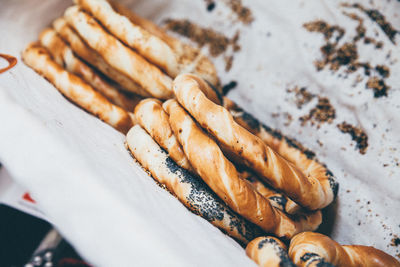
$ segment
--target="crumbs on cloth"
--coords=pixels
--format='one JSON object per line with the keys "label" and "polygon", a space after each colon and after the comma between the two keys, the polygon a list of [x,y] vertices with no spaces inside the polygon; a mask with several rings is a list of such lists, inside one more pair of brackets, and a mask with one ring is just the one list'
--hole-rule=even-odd
{"label": "crumbs on cloth", "polygon": [[288,89],[287,92],[289,93],[294,92],[295,94],[295,103],[298,109],[301,109],[303,106],[304,105],[310,102],[315,96],[315,95],[311,93],[304,87],[298,88],[300,87],[296,86],[292,89]]}
{"label": "crumbs on cloth", "polygon": [[[301,125],[304,126],[308,121],[312,126],[316,125],[318,130],[322,123],[326,123],[331,124],[335,120],[336,116],[336,111],[330,102],[328,98],[319,96],[315,94],[309,92],[306,87],[295,86],[293,89],[288,89],[287,92],[290,93],[294,93],[294,102],[298,109],[304,108],[302,107],[307,104],[316,97],[319,99],[315,107],[310,110],[309,113],[300,117]],[[341,122],[343,123],[337,125],[337,126],[341,132],[347,134],[351,134],[352,140],[356,142],[356,147],[361,154],[365,154],[368,146],[368,137],[366,133],[360,129],[346,122]],[[379,70],[384,73],[387,70],[383,69]],[[316,141],[322,146],[319,140]]]}
{"label": "crumbs on cloth", "polygon": [[[326,67],[335,72],[339,70],[341,67],[345,67],[346,73],[353,73],[362,68],[364,73],[368,78],[365,84],[365,88],[372,89],[375,98],[387,96],[390,86],[385,83],[385,79],[389,77],[390,73],[389,67],[382,65],[372,66],[370,62],[363,62],[359,61],[359,55],[357,45],[359,41],[363,40],[364,44],[373,44],[376,49],[382,49],[383,45],[383,41],[378,41],[371,37],[366,36],[366,30],[363,19],[354,13],[343,12],[344,15],[358,22],[356,29],[356,34],[352,40],[339,45],[339,41],[344,37],[345,29],[337,25],[330,25],[324,21],[320,20],[313,21],[303,24],[304,28],[311,32],[318,32],[324,35],[325,43],[320,48],[323,58],[322,60],[318,60],[314,63],[317,70],[322,70]],[[386,20],[382,14],[375,10],[366,9],[358,4],[351,5],[343,4],[344,7],[354,7],[363,11],[381,27],[390,40],[394,43],[394,35],[399,32],[393,28]],[[356,82],[361,82],[363,79],[359,77]]]}
{"label": "crumbs on cloth", "polygon": [[318,96],[309,92],[305,87],[300,87],[296,86],[292,89],[288,89],[287,92],[290,93],[294,93],[294,102],[298,109],[300,109],[305,105],[309,103],[313,99],[316,97],[319,99],[315,107],[310,110],[308,114],[302,116],[298,119],[301,121],[301,125],[304,126],[308,121],[312,126],[316,124],[318,129],[322,123],[331,123],[336,117],[336,111],[335,109],[327,97]]}
{"label": "crumbs on cloth", "polygon": [[243,6],[242,1],[240,0],[227,0],[224,2],[226,2],[228,6],[232,11],[232,12],[236,14],[238,19],[244,24],[250,24],[254,19],[252,12],[248,7]]}
{"label": "crumbs on cloth", "polygon": [[382,30],[394,45],[395,43],[394,39],[396,34],[400,32],[399,31],[393,28],[393,26],[386,20],[385,16],[375,9],[367,9],[361,5],[357,3],[353,4],[343,3],[342,6],[347,7],[351,7],[356,8],[362,11],[372,20],[377,23]]}
{"label": "crumbs on cloth", "polygon": [[356,142],[356,148],[360,150],[358,151],[362,154],[365,154],[368,147],[368,137],[364,131],[360,128],[354,126],[346,122],[342,122],[342,123],[337,125],[337,126],[341,132],[350,134],[352,139],[352,140]]}
{"label": "crumbs on cloth", "polygon": [[[254,19],[251,9],[243,5],[241,0],[225,0],[224,2],[229,8],[239,21],[246,25],[250,24]],[[213,0],[204,0],[205,4],[206,4],[206,8],[208,12],[212,12],[215,8],[217,3]]]}
{"label": "crumbs on cloth", "polygon": [[328,98],[324,97],[318,97],[318,102],[316,106],[310,110],[309,114],[300,117],[300,121],[302,122],[302,126],[306,124],[309,121],[312,125],[317,124],[317,128],[319,128],[321,123],[331,123],[336,117],[336,113],[335,109],[331,104]]}
{"label": "crumbs on cloth", "polygon": [[229,48],[231,48],[230,55],[225,55],[225,61],[226,63],[225,70],[229,71],[232,66],[233,60],[233,54],[241,49],[241,48],[238,42],[240,35],[238,30],[233,37],[229,38],[222,33],[216,31],[211,28],[202,27],[191,21],[187,19],[165,19],[165,25],[166,29],[172,31],[189,39],[200,47],[208,47],[209,52],[211,56],[216,57],[224,53],[228,53]]}

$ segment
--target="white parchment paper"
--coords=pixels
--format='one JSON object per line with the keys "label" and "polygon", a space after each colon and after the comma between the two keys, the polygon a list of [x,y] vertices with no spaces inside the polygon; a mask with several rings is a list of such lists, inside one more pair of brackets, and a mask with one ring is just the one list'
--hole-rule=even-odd
{"label": "white parchment paper", "polygon": [[[302,26],[306,22],[321,18],[332,24],[337,24],[346,29],[344,40],[351,38],[357,23],[344,15],[339,1],[243,1],[252,11],[255,19],[251,25],[243,25],[228,9],[225,1],[218,1],[213,12],[207,12],[205,1],[181,0],[164,1],[160,0],[127,1],[122,1],[140,14],[158,23],[167,18],[187,18],[203,27],[210,27],[231,37],[239,29],[241,50],[235,53],[232,70],[225,72],[223,56],[213,58],[223,84],[235,79],[238,85],[228,96],[265,123],[300,141],[315,152],[320,160],[325,162],[340,182],[338,201],[327,211],[323,230],[341,243],[372,245],[393,255],[399,254],[399,248],[390,243],[400,232],[400,151],[400,79],[400,46],[390,42],[377,25],[361,13],[369,34],[384,42],[383,49],[377,50],[367,46],[359,46],[360,59],[376,64],[390,64],[391,73],[386,82],[391,86],[388,97],[374,98],[371,90],[365,88],[365,81],[353,86],[357,74],[351,74],[345,79],[327,70],[317,72],[312,62],[321,58],[319,47],[324,43],[322,35],[306,31]],[[191,214],[175,199],[156,185],[133,161],[124,147],[124,136],[64,99],[54,87],[20,61],[16,67],[0,76],[0,160],[16,180],[29,190],[47,216],[84,257],[97,266],[139,266],[150,265],[173,266],[248,266],[253,264],[238,245],[204,220]],[[48,25],[70,5],[71,1],[0,0],[0,52],[20,57],[20,52],[28,42],[36,40],[41,29]],[[336,119],[330,124],[322,124],[320,128],[308,124],[301,126],[298,119],[315,105],[316,98],[304,108],[298,109],[287,89],[296,86],[307,87],[310,92],[329,99],[336,110]],[[365,155],[359,153],[349,135],[341,133],[335,125],[344,121],[359,126],[367,133],[369,146]],[[396,29],[400,29],[399,1],[369,1],[366,6],[380,10]],[[291,114],[292,120],[288,121],[284,114]],[[391,50],[390,60],[386,57]]]}

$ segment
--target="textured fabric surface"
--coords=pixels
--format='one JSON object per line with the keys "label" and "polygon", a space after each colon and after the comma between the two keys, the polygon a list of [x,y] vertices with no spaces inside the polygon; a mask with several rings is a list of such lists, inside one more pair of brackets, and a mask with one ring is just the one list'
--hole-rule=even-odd
{"label": "textured fabric surface", "polygon": [[[186,18],[204,27],[210,27],[232,39],[238,30],[241,50],[234,53],[230,50],[213,59],[223,84],[235,81],[237,85],[227,96],[261,121],[296,139],[314,151],[336,176],[340,184],[338,200],[326,213],[323,231],[342,244],[354,243],[374,246],[396,256],[400,251],[393,241],[400,234],[398,209],[400,200],[400,136],[400,105],[400,61],[399,34],[395,34],[392,42],[379,26],[359,9],[342,7],[340,1],[242,1],[252,12],[254,20],[250,25],[243,24],[231,13],[226,1],[218,1],[211,13],[206,10],[206,1],[176,0],[122,1],[144,16],[160,24],[167,18],[181,19]],[[196,265],[243,266],[252,264],[240,247],[207,222],[191,214],[175,199],[155,184],[133,161],[124,146],[124,136],[70,103],[51,85],[22,63],[19,55],[28,42],[36,40],[40,31],[63,13],[66,7],[73,3],[66,1],[16,1],[6,0],[0,2],[0,52],[17,56],[19,61],[16,67],[0,75],[0,160],[18,182],[30,190],[47,216],[68,240],[95,266],[126,266],[135,261],[139,267],[145,263],[180,266]],[[346,32],[338,45],[353,41],[358,23],[343,13],[355,13],[364,20],[367,34],[384,43],[380,50],[362,41],[357,43],[359,62],[371,62],[372,67],[380,64],[390,66],[390,76],[384,81],[389,85],[388,96],[374,97],[373,90],[366,88],[367,77],[362,68],[352,73],[346,73],[346,65],[337,71],[329,70],[329,66],[318,72],[313,62],[323,59],[320,48],[325,42],[322,34],[305,30],[303,24],[320,18],[332,25],[340,25]],[[318,97],[327,98],[336,111],[334,121],[311,125],[298,119],[305,116],[317,105]],[[396,30],[400,29],[400,1],[375,1],[362,4],[367,8],[379,10]],[[344,121],[362,129],[368,137],[368,147],[365,154],[360,153],[350,135],[342,133],[336,126]],[[287,90],[303,86],[316,97],[300,108],[296,106],[294,93]],[[231,71],[225,71],[225,57],[234,54]],[[202,49],[208,53],[208,45]]]}

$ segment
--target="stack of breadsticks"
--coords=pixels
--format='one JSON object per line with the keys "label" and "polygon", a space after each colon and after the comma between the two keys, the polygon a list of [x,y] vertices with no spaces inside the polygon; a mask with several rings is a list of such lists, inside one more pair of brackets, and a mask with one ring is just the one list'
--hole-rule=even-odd
{"label": "stack of breadsticks", "polygon": [[[247,254],[258,263],[265,266],[295,266],[291,260],[298,266],[359,266],[372,262],[378,262],[383,266],[398,266],[393,258],[382,252],[368,247],[354,246],[340,246],[327,237],[309,232],[316,230],[322,221],[321,210],[334,200],[339,186],[333,176],[324,165],[317,161],[313,153],[302,147],[299,143],[260,123],[229,100],[220,96],[219,83],[214,65],[200,51],[168,35],[159,27],[118,4],[105,0],[75,0],[76,5],[67,9],[63,17],[56,19],[50,28],[45,29],[39,36],[39,41],[31,44],[25,49],[22,55],[24,62],[47,79],[65,96],[76,104],[123,133],[127,133],[126,142],[128,149],[138,162],[161,184],[190,210],[199,215],[247,247]],[[284,242],[291,240],[288,257]],[[270,234],[276,237],[261,237],[266,234]],[[368,253],[371,257],[362,257],[363,253]]]}

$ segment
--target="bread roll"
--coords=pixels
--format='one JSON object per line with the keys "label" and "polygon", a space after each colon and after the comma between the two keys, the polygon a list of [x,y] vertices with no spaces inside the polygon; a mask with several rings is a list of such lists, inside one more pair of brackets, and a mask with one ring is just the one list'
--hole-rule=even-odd
{"label": "bread roll", "polygon": [[328,267],[332,266],[341,267],[399,267],[400,263],[393,257],[380,250],[368,246],[352,245],[348,245],[342,246],[327,236],[317,233],[309,232],[305,232],[295,236],[290,242],[289,255],[293,262],[300,267]]}
{"label": "bread roll", "polygon": [[240,174],[242,178],[247,180],[257,191],[271,202],[271,205],[289,214],[297,214],[302,208],[289,198],[286,196],[267,186],[263,183],[254,175],[250,173],[245,172],[241,172]]}
{"label": "bread roll", "polygon": [[162,148],[166,150],[171,158],[181,167],[192,172],[193,170],[179,143],[174,135],[170,126],[168,116],[163,109],[160,101],[156,99],[149,98],[144,100],[143,100],[136,106],[135,110],[135,114],[138,124],[147,131],[150,135]]}
{"label": "bread roll", "polygon": [[334,193],[326,176],[307,176],[294,165],[280,156],[260,139],[235,122],[231,114],[225,108],[214,103],[206,97],[199,87],[200,85],[189,75],[184,74],[179,76],[174,80],[173,87],[176,97],[179,102],[195,119],[199,124],[217,139],[219,144],[236,162],[240,162],[256,172],[259,176],[275,188],[283,192],[294,201],[302,206],[312,210],[317,210],[325,207],[333,201],[334,197]]}
{"label": "bread roll", "polygon": [[306,148],[297,141],[282,135],[279,131],[275,130],[260,122],[250,114],[239,107],[232,101],[224,96],[223,100],[224,106],[231,114],[237,123],[258,137],[266,144],[281,156],[292,163],[305,174],[308,176],[317,177],[325,177],[322,179],[327,179],[335,197],[336,197],[339,185],[331,171],[323,164],[318,161],[315,155],[315,153]]}
{"label": "bread roll", "polygon": [[287,249],[285,245],[278,239],[274,237],[266,236],[268,237],[259,237],[253,240],[248,244],[246,248],[246,252],[247,256],[257,263],[261,267],[296,267],[290,259],[287,253]]}
{"label": "bread roll", "polygon": [[221,150],[215,142],[197,126],[189,114],[178,104],[176,100],[169,100],[164,103],[164,107],[169,115],[170,125],[192,166],[209,187],[233,210],[247,219],[251,222],[259,226],[268,233],[272,233],[280,237],[290,238],[294,235],[300,232],[310,230],[315,230],[321,222],[321,213],[316,213],[308,217],[300,216],[294,218],[290,218],[281,211],[271,206],[270,202],[259,193],[246,181],[240,178],[233,164],[225,158]]}
{"label": "bread roll", "polygon": [[159,69],[147,61],[140,55],[124,45],[113,36],[106,32],[93,17],[82,11],[76,6],[71,6],[65,12],[65,17],[68,22],[78,33],[83,40],[94,50],[101,55],[106,62],[118,71],[127,76],[153,96],[160,99],[168,99],[172,97],[173,93],[171,89],[172,80]]}
{"label": "bread roll", "polygon": [[209,188],[201,179],[191,174],[184,169],[179,167],[139,125],[135,125],[127,134],[127,145],[132,154],[144,168],[150,172],[154,179],[163,185],[173,194],[179,199],[181,203],[194,213],[199,215],[232,237],[245,244],[254,238],[263,234],[259,228],[247,222],[229,209]]}
{"label": "bread roll", "polygon": [[60,36],[71,48],[75,54],[94,67],[106,76],[120,85],[123,90],[134,93],[141,96],[149,98],[150,94],[131,79],[113,68],[102,58],[102,56],[88,46],[81,38],[74,29],[70,27],[64,18],[57,18],[53,23],[54,28]]}
{"label": "bread roll", "polygon": [[53,29],[47,28],[41,32],[39,39],[42,45],[49,51],[53,58],[59,65],[64,66],[66,70],[78,76],[102,94],[114,104],[119,106],[128,111],[133,111],[134,108],[141,99],[137,96],[129,98],[120,92],[114,87],[106,81],[88,65],[74,55],[73,51],[70,48],[57,34]]}
{"label": "bread roll", "polygon": [[32,43],[23,51],[22,56],[25,63],[49,81],[64,95],[74,103],[91,113],[118,130],[125,133],[129,130],[132,125],[132,120],[128,113],[123,109],[110,103],[106,98],[96,91],[89,85],[80,78],[72,74],[65,70],[53,60],[47,50],[43,47],[36,43]]}
{"label": "bread roll", "polygon": [[177,73],[169,72],[170,76],[174,78],[179,74],[184,73],[193,73],[197,75],[208,82],[213,86],[218,89],[219,93],[223,93],[221,88],[215,67],[211,61],[196,48],[192,47],[169,35],[161,28],[151,21],[139,16],[116,1],[108,1],[116,12],[128,18],[133,24],[138,26],[145,30],[149,33],[157,37],[169,46],[176,58],[177,69]]}

